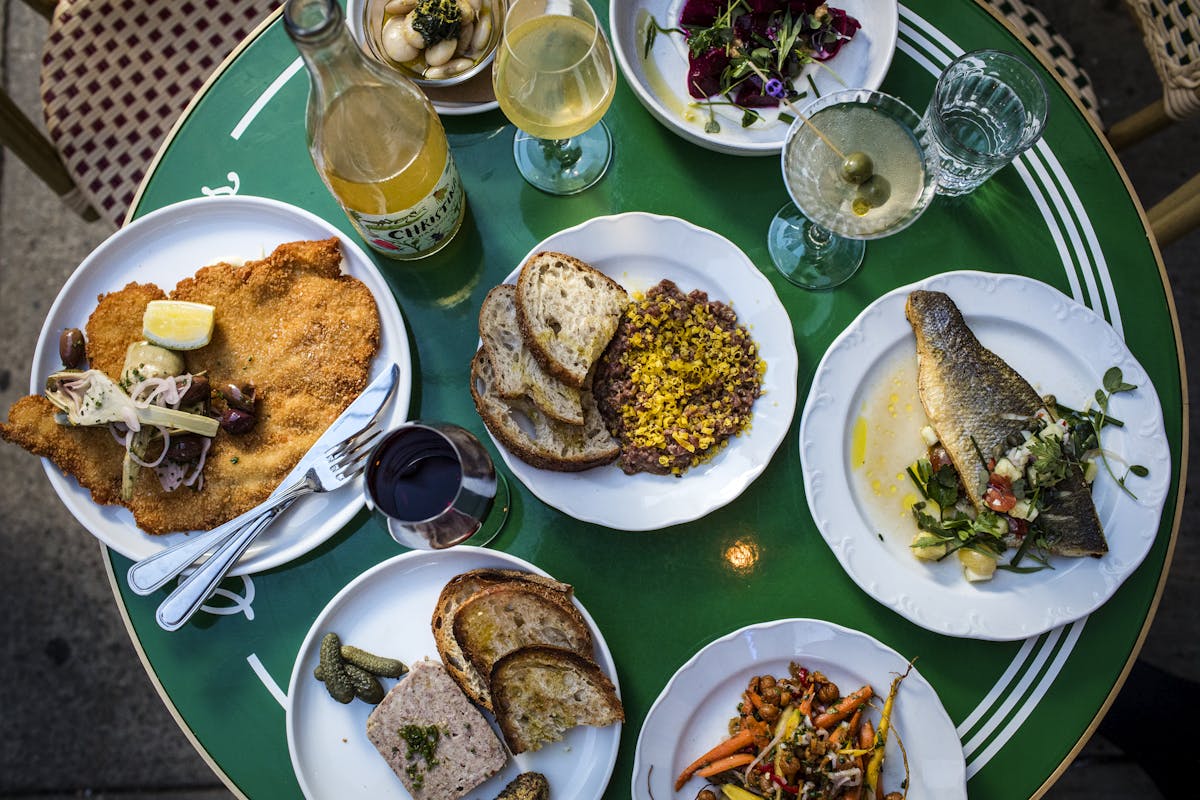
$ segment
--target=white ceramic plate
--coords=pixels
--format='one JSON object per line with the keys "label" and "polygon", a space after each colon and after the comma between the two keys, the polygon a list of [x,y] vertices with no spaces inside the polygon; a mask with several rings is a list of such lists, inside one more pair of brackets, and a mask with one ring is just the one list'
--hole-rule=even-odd
{"label": "white ceramic plate", "polygon": [[[750,678],[756,675],[786,676],[792,660],[811,671],[820,671],[837,684],[844,695],[868,683],[881,698],[886,696],[895,674],[903,674],[909,662],[893,650],[865,634],[815,619],[788,619],[748,626],[725,636],[704,647],[675,673],[649,711],[637,741],[631,789],[634,800],[694,796],[704,781],[694,777],[679,794],[673,791],[674,780],[693,760],[728,736],[728,723]],[[933,688],[915,667],[901,683],[893,706],[893,730],[903,742],[910,772],[909,797],[948,799],[966,798],[965,761],[956,730]],[[892,737],[885,752],[883,783],[887,791],[899,790],[904,776],[903,761]],[[878,712],[869,717],[878,726]]]}
{"label": "white ceramic plate", "polygon": [[[720,105],[714,109],[721,131],[707,134],[708,110],[694,103],[687,90],[688,51],[681,35],[658,33],[647,59],[643,55],[651,17],[662,27],[676,27],[685,0],[610,0],[610,18],[613,49],[623,74],[643,105],[656,119],[684,139],[714,151],[738,155],[772,155],[780,152],[789,125],[778,120],[778,110],[761,109],[764,118],[746,129],[741,126],[742,111]],[[825,66],[809,65],[794,85],[803,92],[808,86],[806,75],[811,75],[821,96],[845,88],[878,89],[890,66],[898,37],[898,6],[896,0],[836,0],[831,5],[844,10],[861,23],[861,28]],[[817,98],[810,95],[796,102],[800,109]]]}
{"label": "white ceramic plate", "polygon": [[[442,551],[412,551],[385,561],[366,571],[338,593],[315,620],[297,656],[290,683],[285,726],[294,771],[307,798],[348,800],[409,797],[402,784],[366,737],[366,720],[373,707],[357,699],[346,706],[334,701],[311,673],[319,660],[319,645],[326,632],[335,631],[344,642],[412,664],[424,657],[439,658],[429,623],[441,588],[454,576],[472,569],[491,566],[547,574],[530,563],[498,551],[462,546]],[[516,756],[497,774],[468,795],[466,800],[491,800],[520,772],[534,770],[547,776],[553,796],[581,800],[598,800],[603,796],[616,760],[622,726],[617,724],[601,728],[582,726],[570,730],[561,742],[549,744],[537,751]],[[582,604],[575,602],[593,632],[596,662],[619,690],[615,666],[603,636]],[[386,690],[396,681],[384,680]],[[493,718],[484,712],[497,731]]]}
{"label": "white ceramic plate", "polygon": [[[235,262],[262,258],[283,242],[339,236],[343,246],[345,272],[361,280],[375,296],[381,323],[381,347],[371,369],[372,379],[395,363],[400,366],[400,378],[391,407],[390,424],[397,424],[407,418],[411,389],[410,354],[405,324],[389,287],[369,257],[333,225],[302,209],[275,200],[248,196],[220,196],[183,201],[152,212],[116,232],[86,257],[59,293],[42,328],[32,367],[30,393],[41,392],[46,376],[61,368],[58,352],[59,332],[66,327],[82,327],[95,308],[98,294],[118,290],[131,281],[150,282],[169,292],[180,279],[193,275],[200,267],[222,261]],[[255,540],[231,574],[257,573],[303,555],[341,529],[364,504],[360,479],[333,492],[309,497],[299,503]],[[184,539],[186,532],[155,536],[140,531],[127,508],[94,504],[88,492],[44,458],[43,467],[56,492],[79,522],[106,545],[134,561],[144,558]]]}
{"label": "white ceramic plate", "polygon": [[[897,289],[876,300],[834,341],[820,363],[802,417],[799,446],[809,506],[817,526],[849,575],[868,594],[920,626],[948,635],[995,640],[1027,638],[1082,617],[1102,605],[1143,560],[1155,540],[1171,476],[1170,454],[1158,397],[1147,375],[1115,331],[1100,317],[1048,285],[1025,277],[975,272],[951,272]],[[1042,394],[1052,393],[1067,406],[1081,409],[1103,384],[1104,371],[1116,365],[1137,391],[1113,396],[1110,413],[1126,423],[1124,428],[1105,427],[1102,445],[1127,463],[1147,466],[1148,478],[1131,477],[1128,484],[1138,499],[1130,498],[1102,468],[1092,493],[1111,550],[1100,559],[1052,557],[1053,569],[1024,575],[998,570],[993,581],[971,584],[963,579],[957,557],[930,564],[912,557],[908,546],[917,529],[902,505],[907,479],[904,449],[913,459],[922,453],[919,431],[925,420],[915,388],[916,361],[913,334],[903,312],[908,294],[916,288],[947,292],[982,344],[1003,358]],[[896,421],[892,426],[868,422],[865,466],[851,466],[855,424],[883,404]],[[899,440],[892,463],[874,464],[872,452],[885,452]]]}
{"label": "white ceramic plate", "polygon": [[786,434],[796,407],[797,356],[789,317],[769,281],[739,248],[724,237],[677,218],[634,212],[593,219],[552,235],[534,247],[505,280],[514,284],[521,265],[537,251],[552,250],[578,257],[623,285],[629,293],[648,290],[664,278],[674,280],[682,291],[705,290],[710,299],[729,303],[756,342],[767,365],[761,397],[755,402],[750,429],[730,441],[714,459],[688,470],[682,477],[641,474],[629,476],[614,464],[577,473],[555,472],[531,467],[495,442],[510,470],[540,499],[574,518],[623,530],[653,530],[697,519],[737,498],[764,469]]}

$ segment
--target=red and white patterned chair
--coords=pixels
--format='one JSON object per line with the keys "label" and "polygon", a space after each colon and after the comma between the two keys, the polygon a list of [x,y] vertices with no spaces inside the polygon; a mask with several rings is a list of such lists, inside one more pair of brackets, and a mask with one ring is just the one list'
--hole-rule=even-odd
{"label": "red and white patterned chair", "polygon": [[[77,211],[89,206],[120,226],[151,160],[184,108],[225,57],[279,5],[283,0],[59,0],[24,0],[51,20],[43,54],[40,86],[48,138],[75,187],[75,198],[48,150],[32,125],[25,129],[16,118],[2,139]],[[15,106],[0,96],[0,121],[7,123]]]}

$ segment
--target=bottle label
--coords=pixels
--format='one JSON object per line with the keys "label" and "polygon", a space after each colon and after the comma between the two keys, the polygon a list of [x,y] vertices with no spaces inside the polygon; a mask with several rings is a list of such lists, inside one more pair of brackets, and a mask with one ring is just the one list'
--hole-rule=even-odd
{"label": "bottle label", "polygon": [[380,215],[365,214],[349,208],[345,209],[371,248],[382,255],[392,258],[409,259],[420,257],[439,248],[447,238],[453,235],[461,219],[465,200],[465,193],[452,155],[448,150],[446,164],[441,176],[431,192],[414,206],[395,213]]}

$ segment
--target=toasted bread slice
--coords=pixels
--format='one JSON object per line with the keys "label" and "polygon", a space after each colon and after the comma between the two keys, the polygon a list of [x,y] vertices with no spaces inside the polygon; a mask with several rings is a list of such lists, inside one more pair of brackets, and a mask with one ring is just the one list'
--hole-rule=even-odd
{"label": "toasted bread slice", "polygon": [[618,321],[628,302],[628,294],[618,283],[579,259],[560,253],[545,251],[534,255],[522,266],[517,283],[517,314],[524,341],[545,370],[570,385],[583,388],[588,373],[615,333]]}
{"label": "toasted bread slice", "polygon": [[529,582],[560,593],[569,600],[572,595],[572,586],[543,576],[514,570],[491,568],[482,568],[463,573],[452,578],[443,588],[436,603],[431,623],[436,646],[446,670],[473,701],[490,710],[491,702],[487,676],[476,671],[454,637],[453,619],[459,608],[477,591],[497,584]]}
{"label": "toasted bread slice", "polygon": [[510,284],[501,284],[490,291],[482,303],[479,316],[479,329],[483,346],[487,351],[495,371],[496,389],[500,396],[507,398],[528,397],[545,415],[565,423],[580,426],[585,424],[579,388],[565,383],[544,370],[524,341],[517,316],[516,303],[517,286]]}
{"label": "toasted bread slice", "polygon": [[492,434],[505,448],[523,461],[539,468],[565,472],[581,471],[614,462],[620,453],[620,445],[608,431],[591,395],[590,388],[581,393],[585,421],[583,426],[568,425],[543,414],[528,398],[505,398],[500,395],[496,386],[495,369],[486,351],[480,349],[472,360],[471,390],[477,411]]}
{"label": "toasted bread slice", "polygon": [[568,595],[530,582],[511,582],[484,587],[476,591],[459,607],[452,620],[454,638],[476,672],[482,676],[490,676],[494,664],[504,655],[518,648],[538,644],[561,647],[591,658],[593,643],[591,632],[585,620]]}
{"label": "toasted bread slice", "polygon": [[529,646],[512,651],[496,662],[491,675],[491,689],[496,717],[511,752],[515,754],[538,749],[545,743],[561,740],[566,731],[579,725],[604,726],[624,721],[624,711],[613,684],[594,661],[570,650],[549,646]]}

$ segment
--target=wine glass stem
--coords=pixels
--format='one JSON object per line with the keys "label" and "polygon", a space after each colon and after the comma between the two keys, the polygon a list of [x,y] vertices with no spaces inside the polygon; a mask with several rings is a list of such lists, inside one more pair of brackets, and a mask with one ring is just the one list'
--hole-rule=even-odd
{"label": "wine glass stem", "polygon": [[817,249],[822,249],[828,247],[834,239],[833,233],[828,229],[810,221],[806,235],[808,240],[813,247]]}
{"label": "wine glass stem", "polygon": [[582,154],[580,146],[571,138],[543,140],[543,151],[548,161],[554,161],[564,170],[568,169],[577,163]]}

